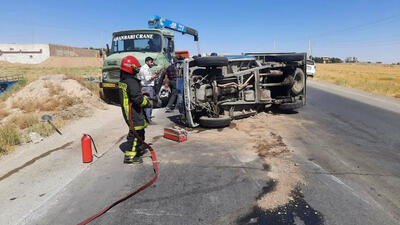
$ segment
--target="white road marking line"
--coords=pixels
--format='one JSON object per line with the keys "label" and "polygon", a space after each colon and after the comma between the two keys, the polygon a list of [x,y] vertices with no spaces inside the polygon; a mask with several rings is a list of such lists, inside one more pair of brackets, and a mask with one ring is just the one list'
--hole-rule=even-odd
{"label": "white road marking line", "polygon": [[133,209],[132,213],[131,211],[130,213],[138,215],[155,216],[172,216],[183,217],[183,215],[181,214],[177,214],[169,213],[165,211],[159,210],[157,210],[157,213],[153,213],[152,211],[154,210],[146,209]]}
{"label": "white road marking line", "polygon": [[383,211],[383,207],[375,201],[374,200],[375,205],[371,202],[367,200],[362,197],[357,193],[356,192],[353,188],[346,184],[338,178],[335,176],[331,174],[327,174],[330,173],[324,169],[319,165],[312,161],[309,162],[318,168],[323,171],[323,173],[330,177],[333,180],[339,184],[340,184],[350,191],[353,195],[357,197],[361,200],[370,205],[373,206],[378,205]]}

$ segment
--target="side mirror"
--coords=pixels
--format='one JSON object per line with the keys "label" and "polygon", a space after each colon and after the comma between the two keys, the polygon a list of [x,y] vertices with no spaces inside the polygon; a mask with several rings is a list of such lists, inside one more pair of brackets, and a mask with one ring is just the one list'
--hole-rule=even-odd
{"label": "side mirror", "polygon": [[107,57],[110,53],[110,49],[108,44],[106,44],[107,49],[106,52]]}
{"label": "side mirror", "polygon": [[173,52],[174,47],[173,46],[173,42],[171,41],[169,41],[168,46],[168,52]]}

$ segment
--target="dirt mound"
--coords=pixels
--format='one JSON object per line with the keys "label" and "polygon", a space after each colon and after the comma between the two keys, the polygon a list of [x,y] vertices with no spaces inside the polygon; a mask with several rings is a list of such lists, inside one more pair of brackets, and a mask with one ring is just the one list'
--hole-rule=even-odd
{"label": "dirt mound", "polygon": [[90,57],[62,57],[52,56],[43,62],[39,64],[37,64],[37,66],[46,67],[82,67],[86,66],[101,67],[104,61],[100,58]]}
{"label": "dirt mound", "polygon": [[230,127],[216,130],[195,130],[191,132],[191,140],[208,141],[221,141],[221,136],[225,142],[231,142],[240,147],[242,158],[246,158],[246,155],[251,156],[257,155],[263,159],[265,165],[268,169],[266,173],[270,182],[276,185],[273,191],[267,193],[260,197],[257,202],[258,206],[264,209],[272,209],[285,204],[292,200],[291,193],[299,183],[304,183],[304,179],[299,168],[294,163],[290,161],[291,151],[286,145],[281,137],[272,131],[269,126],[271,122],[277,123],[277,118],[271,118],[276,116],[270,114],[262,113],[253,117],[236,121],[232,123]]}
{"label": "dirt mound", "polygon": [[[58,112],[67,111],[71,108],[75,108],[79,111],[85,108],[89,110],[96,108],[104,108],[104,105],[100,99],[88,89],[80,84],[77,80],[69,79],[64,75],[47,75],[41,77],[37,80],[29,84],[6,100],[3,104],[5,109],[13,115],[21,113],[53,112]],[[73,114],[77,112],[70,112]]]}

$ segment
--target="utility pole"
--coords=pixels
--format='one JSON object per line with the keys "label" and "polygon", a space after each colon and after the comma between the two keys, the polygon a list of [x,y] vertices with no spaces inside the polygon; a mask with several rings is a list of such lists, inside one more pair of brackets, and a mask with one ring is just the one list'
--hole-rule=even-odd
{"label": "utility pole", "polygon": [[103,51],[104,47],[104,32],[102,29],[101,34],[101,50],[100,50],[102,55],[103,61],[105,58],[105,52]]}
{"label": "utility pole", "polygon": [[311,60],[312,53],[311,40],[310,38],[308,43],[309,47],[309,57]]}
{"label": "utility pole", "polygon": [[103,50],[104,46],[104,32],[102,29],[101,34],[101,50]]}
{"label": "utility pole", "polygon": [[276,40],[274,40],[274,51],[276,51]]}

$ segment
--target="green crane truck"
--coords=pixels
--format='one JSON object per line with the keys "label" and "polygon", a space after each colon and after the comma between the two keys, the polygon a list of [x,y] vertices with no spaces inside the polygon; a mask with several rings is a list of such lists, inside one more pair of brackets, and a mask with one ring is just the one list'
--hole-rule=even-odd
{"label": "green crane truck", "polygon": [[[152,68],[152,72],[161,71],[172,63],[172,59],[175,55],[174,40],[174,35],[173,31],[181,32],[183,34],[193,35],[198,47],[198,34],[196,30],[173,21],[157,16],[153,16],[148,22],[149,29],[131,30],[121,31],[113,33],[111,47],[111,49],[107,43],[107,56],[104,60],[102,71],[102,82],[100,82],[100,86],[103,90],[103,96],[106,102],[118,103],[118,83],[120,75],[120,65],[123,58],[129,55],[136,57],[143,66],[145,58],[149,56],[153,58],[156,65]],[[164,73],[160,72],[158,77],[156,78],[155,91],[157,105],[160,104],[163,98],[167,98],[168,90],[163,89],[162,82]]]}

